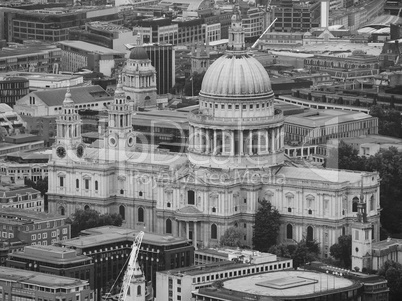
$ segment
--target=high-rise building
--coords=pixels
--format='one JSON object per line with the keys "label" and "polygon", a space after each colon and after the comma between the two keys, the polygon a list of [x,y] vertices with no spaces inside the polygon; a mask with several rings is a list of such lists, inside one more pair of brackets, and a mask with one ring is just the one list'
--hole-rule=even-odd
{"label": "high-rise building", "polygon": [[152,44],[144,44],[143,46],[148,55],[148,57],[151,61],[151,65],[155,68],[156,74],[156,84],[157,94],[160,95],[170,93],[170,89],[175,85],[175,51],[172,44],[161,44],[156,43]]}

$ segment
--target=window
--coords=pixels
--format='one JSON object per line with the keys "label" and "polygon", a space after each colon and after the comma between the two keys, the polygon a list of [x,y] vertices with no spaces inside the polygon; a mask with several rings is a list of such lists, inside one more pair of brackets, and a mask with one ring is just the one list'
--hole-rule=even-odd
{"label": "window", "polygon": [[63,187],[64,185],[64,177],[59,177],[59,186]]}
{"label": "window", "polygon": [[84,180],[85,184],[85,189],[88,190],[89,188],[89,179],[86,179]]}
{"label": "window", "polygon": [[95,181],[95,190],[98,190],[98,181]]}
{"label": "window", "polygon": [[216,224],[212,224],[211,227],[211,239],[217,239],[217,228]]}
{"label": "window", "polygon": [[31,240],[36,240],[36,234],[32,234],[31,236]]}
{"label": "window", "polygon": [[119,210],[119,214],[124,221],[125,219],[125,207],[122,205],[120,205]]}
{"label": "window", "polygon": [[166,222],[166,233],[168,234],[172,234],[172,221],[169,219],[167,219]]}
{"label": "window", "polygon": [[76,179],[76,187],[78,190],[79,186],[79,179]]}
{"label": "window", "polygon": [[358,210],[358,206],[357,206],[359,201],[358,197],[354,197],[353,199],[352,208],[352,212],[357,212]]}
{"label": "window", "polygon": [[138,207],[138,222],[144,222],[144,210],[141,206],[139,209]]}
{"label": "window", "polygon": [[141,295],[141,287],[139,284],[137,287],[137,296]]}
{"label": "window", "polygon": [[288,224],[286,230],[287,235],[286,233],[287,240],[288,239],[293,239],[293,226],[290,224]]}
{"label": "window", "polygon": [[312,241],[314,240],[313,229],[311,226],[308,226],[307,229],[307,236],[306,240],[308,241]]}
{"label": "window", "polygon": [[188,204],[191,205],[195,205],[195,192],[192,190],[188,190]]}

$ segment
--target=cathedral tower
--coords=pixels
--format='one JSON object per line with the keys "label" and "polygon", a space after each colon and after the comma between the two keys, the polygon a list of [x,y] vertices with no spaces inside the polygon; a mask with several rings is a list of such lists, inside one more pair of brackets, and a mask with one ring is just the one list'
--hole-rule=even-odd
{"label": "cathedral tower", "polygon": [[56,141],[53,147],[53,157],[63,161],[70,162],[80,159],[83,155],[84,147],[82,143],[81,130],[81,120],[77,110],[75,106],[74,102],[71,97],[70,89],[68,88],[63,102],[63,106],[59,116],[56,122],[57,126],[57,130]]}
{"label": "cathedral tower", "polygon": [[367,205],[364,200],[363,189],[363,179],[362,177],[361,190],[361,194],[359,202],[357,205],[358,212],[357,213],[357,220],[353,223],[351,228],[352,236],[352,270],[356,267],[361,271],[364,269],[371,269],[372,242],[372,225],[367,219]]}
{"label": "cathedral tower", "polygon": [[136,111],[138,108],[151,107],[156,106],[156,98],[157,94],[156,81],[156,73],[155,68],[151,65],[151,61],[148,56],[145,50],[142,46],[137,46],[132,49],[128,60],[123,70],[123,89],[130,104]]}

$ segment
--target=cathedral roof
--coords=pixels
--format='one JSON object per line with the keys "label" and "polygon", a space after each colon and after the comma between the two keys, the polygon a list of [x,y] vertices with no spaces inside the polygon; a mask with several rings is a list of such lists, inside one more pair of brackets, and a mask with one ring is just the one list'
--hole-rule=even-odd
{"label": "cathedral roof", "polygon": [[234,52],[228,52],[228,53],[219,58],[210,66],[205,75],[202,84],[200,94],[215,96],[252,96],[272,92],[270,79],[264,67],[252,56],[244,52],[238,54]]}
{"label": "cathedral roof", "polygon": [[145,60],[149,59],[148,55],[143,47],[135,47],[131,50],[130,54],[129,59],[138,60]]}

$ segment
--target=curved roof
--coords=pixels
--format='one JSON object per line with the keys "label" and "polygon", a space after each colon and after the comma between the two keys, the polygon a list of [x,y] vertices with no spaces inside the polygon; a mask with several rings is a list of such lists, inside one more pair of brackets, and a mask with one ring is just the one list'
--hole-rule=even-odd
{"label": "curved roof", "polygon": [[249,96],[269,93],[272,92],[270,80],[268,74],[260,62],[245,52],[238,53],[228,51],[227,53],[215,61],[208,69],[203,80],[200,94],[214,96]]}
{"label": "curved roof", "polygon": [[130,54],[129,59],[138,60],[142,60],[147,59],[145,60],[149,59],[148,56],[148,55],[143,47],[135,47],[131,50]]}

